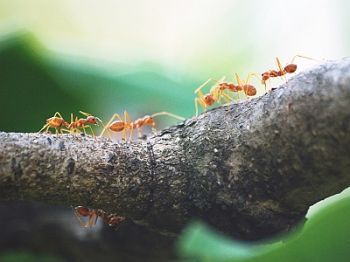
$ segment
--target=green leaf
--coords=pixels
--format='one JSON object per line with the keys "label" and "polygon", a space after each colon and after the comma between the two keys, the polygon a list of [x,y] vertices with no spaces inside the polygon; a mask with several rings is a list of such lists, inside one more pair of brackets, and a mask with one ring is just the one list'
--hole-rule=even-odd
{"label": "green leaf", "polygon": [[350,261],[350,197],[347,197],[319,210],[318,212],[308,219],[304,226],[292,233],[283,237],[283,241],[276,240],[273,242],[270,240],[256,244],[245,243],[233,240],[217,233],[200,223],[195,223],[189,226],[180,239],[179,244],[179,252],[181,256],[189,258],[194,258],[200,261],[243,261],[266,262],[281,261],[285,262],[304,261],[316,261],[320,262],[337,261]]}

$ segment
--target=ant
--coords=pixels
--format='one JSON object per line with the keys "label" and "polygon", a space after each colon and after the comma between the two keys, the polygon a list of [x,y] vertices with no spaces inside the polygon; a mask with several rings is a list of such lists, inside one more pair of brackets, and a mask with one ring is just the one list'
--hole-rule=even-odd
{"label": "ant", "polygon": [[[82,206],[78,206],[74,208],[74,212],[81,226],[85,228],[90,228],[96,224],[98,218],[101,218],[104,222],[105,223],[112,227],[113,227],[117,228],[125,219],[125,217],[118,216],[113,214],[109,214],[104,211],[105,210],[99,209],[90,209],[86,207]],[[81,217],[88,217],[88,221],[85,223],[82,221]]]}
{"label": "ant", "polygon": [[65,129],[62,129],[62,127],[69,128],[69,126],[70,124],[63,119],[62,115],[58,112],[56,112],[53,117],[49,118],[46,120],[46,124],[40,129],[39,133],[45,130],[44,132],[48,133],[50,128],[54,128],[56,132],[56,134],[61,133],[62,135],[63,131],[69,131]]}
{"label": "ant", "polygon": [[[255,87],[253,85],[249,84],[248,83],[251,76],[259,77],[254,73],[252,73],[248,74],[246,81],[242,82],[242,81],[238,75],[237,72],[235,75],[237,83],[237,85],[236,85],[233,83],[231,83],[223,82],[219,84],[219,90],[223,92],[223,90],[228,90],[232,92],[237,92],[239,99],[239,92],[243,90],[246,95],[247,96],[252,96],[256,95],[257,91]],[[259,80],[261,79],[259,78],[258,78]]]}
{"label": "ant", "polygon": [[241,91],[242,89],[246,95],[247,96],[255,96],[257,92],[257,90],[253,85],[249,84],[248,83],[252,75],[253,76],[257,77],[260,81],[260,78],[254,73],[249,73],[246,80],[243,83],[242,81],[238,75],[237,73],[235,74],[238,85]]}
{"label": "ant", "polygon": [[273,77],[281,77],[286,75],[287,74],[291,74],[297,71],[297,64],[294,64],[294,60],[297,58],[313,59],[312,58],[300,55],[296,55],[292,58],[291,62],[284,67],[282,67],[282,66],[278,58],[279,57],[276,57],[276,61],[279,70],[271,70],[264,72],[261,74],[262,78],[261,81],[265,86],[265,92],[266,90],[266,81]]}
{"label": "ant", "polygon": [[[150,115],[147,115],[132,122],[127,111],[124,111],[124,119],[122,119],[120,115],[116,113],[115,113],[107,124],[102,131],[100,135],[102,137],[107,128],[112,131],[115,132],[123,132],[123,140],[126,140],[126,130],[130,130],[129,140],[130,138],[131,140],[133,130],[137,128],[139,135],[139,137],[142,137],[141,133],[141,129],[145,126],[151,126],[151,127],[154,133],[156,130],[156,124],[154,120],[154,117],[164,115],[166,115],[182,121],[186,119],[184,118],[179,116],[168,112],[161,112]],[[113,121],[116,117],[118,120]]]}
{"label": "ant", "polygon": [[198,104],[202,105],[201,106],[203,111],[208,107],[212,105],[216,102],[219,102],[222,97],[227,101],[232,101],[232,98],[225,93],[224,94],[224,90],[228,90],[232,92],[236,92],[239,98],[239,92],[243,90],[246,96],[252,96],[256,95],[257,91],[255,87],[248,83],[251,76],[255,76],[257,77],[255,73],[250,73],[247,77],[246,81],[244,82],[239,78],[238,74],[235,74],[237,82],[237,86],[233,83],[223,82],[223,79],[218,81],[210,90],[207,94],[204,95],[201,90],[211,79],[209,79],[200,86],[195,90],[195,94],[198,94],[198,97],[195,98],[195,102],[196,116],[198,116]]}
{"label": "ant", "polygon": [[74,121],[73,120],[73,114],[71,114],[71,122],[68,126],[69,132],[71,133],[75,133],[79,132],[80,134],[80,129],[82,128],[85,135],[86,135],[86,128],[89,128],[93,136],[95,136],[95,135],[91,126],[89,125],[98,125],[98,122],[102,123],[102,121],[97,117],[91,115],[91,114],[80,111],[79,112],[83,115],[87,117],[85,118],[80,118],[78,119],[77,115]]}
{"label": "ant", "polygon": [[210,78],[206,81],[193,92],[199,96],[195,98],[194,102],[195,104],[196,116],[198,116],[198,104],[201,106],[203,111],[205,111],[207,107],[212,106],[215,102],[219,102],[220,99],[223,98],[229,101],[233,100],[228,95],[223,92],[226,89],[231,86],[228,83],[222,82],[224,78],[223,78],[216,83],[218,84],[213,85],[210,90],[209,93],[205,94],[200,90],[207,85],[211,80],[211,78]]}

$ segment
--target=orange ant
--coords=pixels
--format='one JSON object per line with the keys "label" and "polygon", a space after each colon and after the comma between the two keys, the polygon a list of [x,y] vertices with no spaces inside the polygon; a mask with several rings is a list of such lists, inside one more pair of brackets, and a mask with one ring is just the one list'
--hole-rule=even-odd
{"label": "orange ant", "polygon": [[98,122],[102,123],[102,121],[97,117],[91,115],[91,114],[80,111],[79,112],[83,115],[87,117],[85,118],[80,118],[78,119],[77,115],[74,121],[73,120],[73,114],[71,114],[71,122],[68,126],[68,128],[70,131],[70,133],[75,133],[79,132],[80,134],[80,129],[83,129],[84,134],[86,135],[86,128],[89,128],[93,136],[95,136],[95,135],[91,126],[89,125],[98,125]]}
{"label": "orange ant", "polygon": [[238,85],[239,86],[241,90],[243,90],[247,97],[248,96],[255,96],[257,92],[257,90],[253,85],[249,84],[248,83],[252,75],[253,76],[257,77],[260,81],[260,78],[254,73],[252,73],[248,74],[247,78],[243,83],[242,81],[239,77],[237,73],[235,74]]}
{"label": "orange ant", "polygon": [[282,67],[282,66],[278,58],[279,57],[276,57],[276,61],[279,70],[271,70],[264,72],[261,74],[262,78],[261,81],[265,86],[265,92],[266,90],[266,81],[271,78],[274,77],[281,77],[286,75],[287,74],[291,74],[297,71],[297,64],[295,64],[293,63],[296,58],[298,58],[313,59],[309,57],[299,55],[295,55],[292,59],[291,62],[284,67]]}
{"label": "orange ant", "polygon": [[[126,130],[130,130],[129,140],[130,138],[131,140],[133,129],[138,129],[139,137],[143,136],[141,134],[141,129],[145,126],[151,126],[152,130],[155,131],[156,129],[156,124],[154,120],[154,117],[164,115],[166,115],[182,121],[186,119],[184,118],[179,116],[168,112],[161,112],[150,115],[151,116],[147,115],[132,122],[127,111],[124,111],[124,119],[122,119],[120,115],[116,113],[114,114],[101,133],[100,136],[104,136],[103,135],[107,128],[111,131],[116,132],[123,132],[123,140],[126,140]],[[113,121],[116,117],[118,120]]]}
{"label": "orange ant", "polygon": [[[85,228],[90,228],[96,224],[98,218],[101,218],[104,222],[105,223],[112,227],[113,227],[117,228],[125,219],[125,217],[123,217],[111,214],[106,213],[104,210],[100,209],[90,209],[86,207],[80,206],[78,206],[74,208],[74,212],[81,226]],[[85,224],[82,220],[81,217],[88,217],[88,220]]]}
{"label": "orange ant", "polygon": [[219,102],[220,99],[223,98],[229,101],[233,100],[228,95],[223,92],[229,84],[222,82],[224,78],[223,79],[218,81],[219,84],[215,84],[215,85],[211,87],[209,93],[205,94],[200,90],[207,85],[211,80],[211,78],[210,78],[206,81],[193,92],[199,96],[195,98],[194,102],[195,104],[196,116],[198,116],[198,112],[199,112],[198,108],[198,104],[201,106],[203,111],[205,111],[207,107],[212,106],[215,102]]}
{"label": "orange ant", "polygon": [[250,73],[247,78],[245,82],[242,82],[237,73],[236,75],[237,85],[231,83],[223,82],[223,79],[218,81],[210,90],[207,94],[204,95],[201,90],[211,79],[209,79],[200,86],[195,90],[195,94],[198,94],[198,97],[195,98],[195,102],[196,116],[198,116],[198,104],[202,105],[201,106],[203,111],[208,107],[212,105],[216,102],[219,102],[222,97],[227,101],[232,101],[232,98],[225,93],[224,94],[224,90],[228,90],[232,92],[237,92],[238,96],[240,91],[244,91],[247,96],[254,96],[257,92],[256,88],[252,85],[248,84],[248,82],[251,76],[257,76],[253,73]]}
{"label": "orange ant", "polygon": [[237,83],[237,85],[236,85],[233,83],[231,83],[223,82],[219,84],[219,90],[223,92],[223,90],[228,90],[232,92],[237,92],[239,97],[239,92],[242,91],[248,96],[252,96],[256,95],[257,91],[255,87],[253,85],[249,84],[248,83],[251,76],[253,76],[258,77],[259,81],[261,79],[254,73],[249,73],[245,82],[242,82],[242,81],[238,75],[239,74],[235,74]]}
{"label": "orange ant", "polygon": [[62,116],[59,112],[56,112],[53,117],[49,118],[46,120],[46,124],[40,129],[39,133],[45,130],[44,132],[48,133],[50,128],[54,128],[56,132],[56,134],[59,133],[63,134],[63,131],[69,131],[65,129],[62,129],[62,127],[69,128],[69,123],[64,120]]}

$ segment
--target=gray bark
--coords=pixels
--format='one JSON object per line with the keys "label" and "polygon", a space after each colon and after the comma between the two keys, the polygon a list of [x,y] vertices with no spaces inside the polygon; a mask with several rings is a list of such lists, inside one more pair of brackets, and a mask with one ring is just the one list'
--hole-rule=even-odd
{"label": "gray bark", "polygon": [[0,133],[0,200],[32,200],[69,206],[83,205],[96,208],[127,217],[138,223],[170,235],[176,235],[192,218],[199,218],[234,236],[243,239],[259,239],[288,229],[304,218],[309,206],[324,198],[341,191],[350,185],[350,59],[325,63],[305,72],[300,73],[278,88],[260,97],[241,103],[221,106],[162,131],[144,141],[114,142],[106,138],[75,135],[29,134],[17,133]]}

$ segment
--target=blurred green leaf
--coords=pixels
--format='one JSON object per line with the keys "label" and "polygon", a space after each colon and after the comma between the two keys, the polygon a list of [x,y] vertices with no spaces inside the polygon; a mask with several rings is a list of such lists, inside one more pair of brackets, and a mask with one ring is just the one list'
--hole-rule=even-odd
{"label": "blurred green leaf", "polygon": [[44,255],[38,255],[33,253],[22,251],[10,251],[0,255],[0,261],[3,262],[60,262],[64,261],[60,259],[52,256]]}
{"label": "blurred green leaf", "polygon": [[[77,114],[79,110],[91,113],[102,118],[105,122],[115,112],[121,113],[125,110],[129,111],[132,119],[161,111],[167,111],[188,117],[193,115],[194,109],[193,100],[194,96],[193,91],[198,83],[192,79],[184,76],[173,79],[158,66],[153,64],[143,64],[129,68],[125,65],[110,65],[104,61],[92,61],[83,57],[67,57],[52,53],[47,50],[30,34],[16,34],[0,41],[0,110],[2,114],[0,125],[0,131],[15,131],[19,132],[38,131],[44,124],[46,119],[58,111],[68,120],[71,112]],[[173,125],[175,120],[162,117],[158,121]],[[160,128],[165,126],[160,124]]]}
{"label": "blurred green leaf", "polygon": [[201,261],[244,261],[265,262],[282,261],[286,262],[303,261],[316,261],[320,262],[339,261],[350,261],[350,198],[347,197],[321,209],[315,214],[298,230],[290,234],[283,237],[282,241],[276,240],[254,244],[244,243],[232,240],[211,230],[202,224],[198,223],[192,224],[184,233],[179,242],[179,252],[181,256],[195,259]]}

